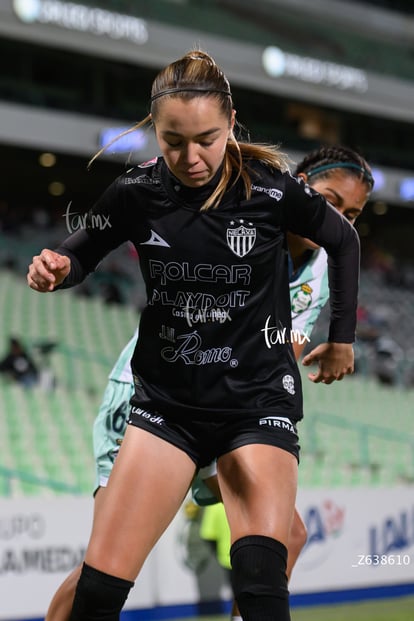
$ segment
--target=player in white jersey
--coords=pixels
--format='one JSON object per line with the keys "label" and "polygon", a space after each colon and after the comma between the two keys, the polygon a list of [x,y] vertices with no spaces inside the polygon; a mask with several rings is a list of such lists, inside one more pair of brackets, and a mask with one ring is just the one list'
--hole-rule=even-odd
{"label": "player in white jersey", "polygon": [[301,270],[296,273],[292,273],[289,284],[291,301],[292,317],[292,341],[299,345],[310,343],[310,336],[316,321],[321,311],[329,297],[329,290],[327,272],[327,256],[325,250],[321,248],[319,250],[315,250]]}
{"label": "player in white jersey", "polygon": [[93,445],[97,471],[94,495],[100,487],[106,487],[109,476],[124,435],[129,413],[130,401],[134,388],[131,367],[131,360],[138,336],[138,330],[123,349],[109,376],[109,379],[98,414],[95,420],[93,428]]}

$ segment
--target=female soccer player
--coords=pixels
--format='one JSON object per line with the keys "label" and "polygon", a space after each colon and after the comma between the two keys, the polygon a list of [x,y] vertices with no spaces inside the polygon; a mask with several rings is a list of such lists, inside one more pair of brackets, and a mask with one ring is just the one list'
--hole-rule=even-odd
{"label": "female soccer player", "polygon": [[[196,470],[218,458],[218,480],[231,531],[232,586],[244,621],[290,620],[286,571],[287,545],[294,512],[299,449],[296,423],[303,417],[300,376],[289,339],[283,337],[291,326],[286,239],[287,230],[307,238],[326,249],[329,259],[329,282],[333,310],[327,343],[319,346],[312,357],[320,363],[312,381],[329,383],[352,372],[359,268],[359,240],[352,226],[316,192],[288,174],[286,160],[276,147],[239,142],[234,135],[235,116],[229,82],[211,57],[202,51],[192,51],[160,72],[152,85],[151,113],[139,126],[152,121],[162,157],[122,174],[100,198],[89,214],[88,226],[68,238],[55,252],[45,248],[29,267],[28,284],[41,293],[79,284],[107,253],[128,239],[137,247],[149,298],[140,320],[140,331],[132,362],[135,386],[128,428],[108,482],[100,511],[96,514],[72,610],[71,621],[115,621],[148,554],[181,506]],[[98,216],[109,226],[94,226]]]}

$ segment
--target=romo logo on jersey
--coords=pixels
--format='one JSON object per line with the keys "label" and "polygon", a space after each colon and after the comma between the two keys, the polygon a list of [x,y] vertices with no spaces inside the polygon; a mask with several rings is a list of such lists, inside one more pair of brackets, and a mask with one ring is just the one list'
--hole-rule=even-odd
{"label": "romo logo on jersey", "polygon": [[[248,223],[249,227],[244,226],[244,221],[240,219],[240,226],[236,228],[227,228],[227,242],[232,252],[241,258],[248,254],[252,249],[256,240],[256,230],[251,222]],[[229,225],[235,225],[235,221],[231,221]]]}

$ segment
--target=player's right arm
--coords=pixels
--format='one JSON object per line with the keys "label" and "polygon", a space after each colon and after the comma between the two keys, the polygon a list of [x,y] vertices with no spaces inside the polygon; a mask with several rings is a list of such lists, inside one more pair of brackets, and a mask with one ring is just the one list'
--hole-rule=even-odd
{"label": "player's right arm", "polygon": [[[41,292],[48,292],[53,291],[57,288],[66,288],[74,286],[82,282],[89,273],[93,272],[104,257],[129,238],[128,222],[123,216],[123,207],[122,197],[119,193],[119,184],[117,179],[103,194],[84,218],[84,227],[78,230],[66,238],[55,250],[43,249],[39,255],[34,257],[28,271],[27,282],[32,289]],[[104,222],[104,225],[98,224]]]}
{"label": "player's right arm", "polygon": [[40,255],[34,256],[27,275],[27,281],[29,286],[36,291],[41,292],[45,292],[52,291],[61,284],[69,273],[71,268],[71,263],[70,258],[48,249],[43,249]]}

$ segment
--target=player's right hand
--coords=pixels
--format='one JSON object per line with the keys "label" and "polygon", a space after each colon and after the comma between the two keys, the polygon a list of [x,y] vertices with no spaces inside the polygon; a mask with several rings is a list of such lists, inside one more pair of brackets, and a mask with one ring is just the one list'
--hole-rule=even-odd
{"label": "player's right hand", "polygon": [[34,256],[27,275],[27,280],[29,287],[39,292],[44,292],[53,291],[53,289],[62,283],[70,271],[71,263],[69,257],[57,253],[48,249],[43,249],[40,255]]}

